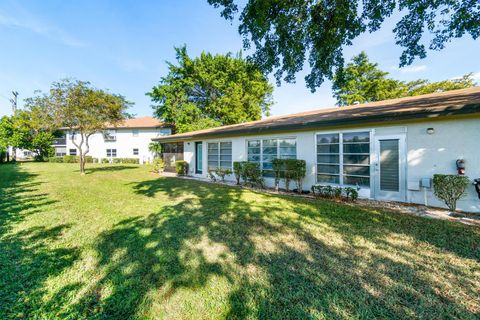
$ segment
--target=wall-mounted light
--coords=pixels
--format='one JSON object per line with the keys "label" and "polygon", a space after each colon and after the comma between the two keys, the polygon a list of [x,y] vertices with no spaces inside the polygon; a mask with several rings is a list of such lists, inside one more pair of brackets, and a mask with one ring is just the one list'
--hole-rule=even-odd
{"label": "wall-mounted light", "polygon": [[427,134],[431,135],[435,133],[435,129],[433,128],[427,128],[426,133],[427,131]]}

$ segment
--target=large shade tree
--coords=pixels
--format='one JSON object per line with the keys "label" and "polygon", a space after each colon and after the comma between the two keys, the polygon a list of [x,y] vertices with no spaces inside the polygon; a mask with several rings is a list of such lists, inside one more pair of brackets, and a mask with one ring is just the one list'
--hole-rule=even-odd
{"label": "large shade tree", "polygon": [[169,73],[161,79],[160,84],[154,87],[151,92],[147,93],[156,104],[154,108],[157,117],[167,122],[175,123],[177,132],[184,132],[261,119],[262,114],[268,115],[272,99],[272,88],[267,79],[254,64],[243,59],[240,54],[236,56],[230,54],[224,55],[213,55],[209,53],[202,53],[199,57],[193,58],[189,57],[186,47],[176,48],[177,64],[168,63]]}
{"label": "large shade tree", "polygon": [[45,119],[49,119],[59,127],[65,128],[69,130],[71,140],[78,150],[80,161],[80,173],[85,175],[85,157],[89,151],[89,138],[95,133],[99,132],[108,127],[116,126],[127,117],[126,110],[132,105],[123,96],[105,91],[94,87],[88,82],[68,79],[66,79],[53,83],[48,93],[44,93],[38,92],[34,97],[29,100],[30,105],[42,110]]}
{"label": "large shade tree", "polygon": [[453,79],[435,82],[431,82],[425,79],[421,79],[407,82],[389,78],[389,73],[378,68],[378,64],[370,61],[365,53],[363,52],[352,58],[352,61],[347,64],[346,67],[338,71],[333,78],[333,93],[338,105],[342,106],[349,105],[356,103],[364,103],[404,97],[465,88],[471,87],[476,85],[471,73],[457,79]]}
{"label": "large shade tree", "polygon": [[[379,29],[386,18],[397,12],[401,17],[393,30],[397,44],[404,48],[400,58],[400,66],[410,65],[416,58],[426,58],[427,49],[442,50],[452,39],[470,35],[474,40],[480,36],[480,0],[384,0],[341,0],[335,1],[313,0],[207,0],[210,4],[222,9],[221,14],[225,19],[233,20],[236,14],[241,10],[239,32],[244,37],[244,47],[248,49],[252,44],[256,47],[252,57],[265,73],[274,72],[278,83],[283,79],[288,82],[294,82],[296,73],[303,69],[306,60],[312,69],[305,79],[308,87],[313,91],[322,84],[325,79],[332,79],[337,69],[343,68],[344,63],[343,48],[352,44],[353,39],[366,32],[373,32]],[[244,3],[243,9],[238,6]]]}

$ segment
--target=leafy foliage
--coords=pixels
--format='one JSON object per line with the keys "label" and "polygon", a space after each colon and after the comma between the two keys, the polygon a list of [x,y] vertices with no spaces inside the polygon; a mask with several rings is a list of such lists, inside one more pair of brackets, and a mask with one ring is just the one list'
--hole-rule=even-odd
{"label": "leafy foliage", "polygon": [[165,163],[164,163],[163,159],[159,158],[155,158],[153,161],[153,172],[158,173],[159,173],[163,172],[165,167]]}
{"label": "leafy foliage", "polygon": [[237,185],[241,184],[240,183],[240,179],[242,174],[242,162],[233,162],[233,172],[235,176]]}
{"label": "leafy foliage", "polygon": [[160,158],[162,153],[162,145],[158,142],[151,142],[148,147],[149,152],[151,152],[154,156],[155,160],[157,158]]}
{"label": "leafy foliage", "polygon": [[[423,1],[401,0],[328,1],[310,0],[306,1],[302,0],[283,1],[273,0],[248,0],[243,8],[239,18],[240,22],[239,33],[244,37],[244,46],[247,50],[254,44],[255,50],[252,58],[265,73],[274,73],[278,83],[282,81],[294,82],[297,73],[304,68],[304,63],[308,60],[311,71],[305,78],[307,86],[313,91],[323,83],[325,79],[332,79],[335,73],[344,66],[343,48],[351,44],[354,39],[363,33],[377,31],[387,17],[391,16],[397,8],[404,14],[393,30],[397,44],[404,48],[400,58],[400,66],[410,65],[416,58],[426,58],[425,39],[429,39],[428,49],[433,50],[442,50],[452,39],[470,35],[474,40],[480,36],[480,2],[476,0],[427,0]],[[210,5],[222,8],[221,16],[232,21],[240,10],[235,0],[207,0]]]}
{"label": "leafy foliage", "polygon": [[343,197],[344,199],[352,201],[356,201],[358,198],[358,190],[353,187],[340,187],[328,185],[313,185],[311,188],[312,193],[317,196],[327,198],[332,198],[339,199]]}
{"label": "leafy foliage", "polygon": [[175,164],[176,172],[178,175],[187,175],[188,173],[188,162],[187,162],[183,160],[178,160],[174,162],[176,163]]}
{"label": "leafy foliage", "polygon": [[360,54],[352,58],[351,62],[347,64],[345,68],[340,70],[335,74],[333,82],[333,91],[338,105],[342,106],[355,104],[355,102],[364,103],[409,96],[413,96],[441,91],[446,91],[471,87],[476,85],[471,73],[467,74],[461,78],[430,83],[426,78],[408,82],[388,78],[389,73],[379,69],[377,63],[370,62],[365,52],[361,52]]}
{"label": "leafy foliage", "polygon": [[466,189],[470,182],[467,176],[452,175],[436,174],[433,177],[433,182],[434,192],[435,196],[444,201],[448,208],[454,213],[456,209],[456,204],[458,200],[464,196]]}
{"label": "leafy foliage", "polygon": [[272,87],[265,76],[256,68],[254,64],[245,60],[239,55],[234,58],[231,54],[223,55],[213,55],[209,53],[203,53],[198,57],[193,59],[188,56],[186,47],[176,48],[178,66],[168,62],[169,74],[161,79],[160,84],[147,93],[157,105],[153,107],[157,117],[167,122],[175,123],[178,133],[256,120],[260,119],[263,114],[269,115],[269,108],[272,102]]}
{"label": "leafy foliage", "polygon": [[128,102],[123,96],[111,93],[94,87],[88,82],[75,80],[65,79],[58,82],[53,83],[48,94],[37,92],[35,96],[26,100],[26,105],[31,109],[38,110],[39,114],[43,115],[44,123],[52,123],[60,127],[66,127],[72,132],[76,133],[71,140],[79,151],[80,163],[80,170],[81,174],[85,174],[85,157],[89,151],[89,139],[91,135],[108,127],[115,126],[126,118],[126,110],[132,103]]}
{"label": "leafy foliage", "polygon": [[292,179],[296,182],[297,192],[301,193],[303,189],[302,184],[304,178],[306,174],[306,164],[305,160],[289,159],[273,159],[272,164],[275,180],[275,188],[278,192],[280,179],[284,179],[286,191],[290,191],[290,183]]}
{"label": "leafy foliage", "polygon": [[264,180],[262,175],[262,171],[258,163],[254,163],[245,161],[241,161],[233,163],[234,173],[237,179],[237,183],[240,184],[240,176],[244,183],[253,187],[259,187],[264,188]]}

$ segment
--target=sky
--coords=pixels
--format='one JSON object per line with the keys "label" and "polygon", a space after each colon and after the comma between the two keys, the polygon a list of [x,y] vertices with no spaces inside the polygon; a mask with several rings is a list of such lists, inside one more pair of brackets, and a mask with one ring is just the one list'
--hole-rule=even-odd
{"label": "sky", "polygon": [[[22,1],[2,0],[0,4],[0,116],[11,113],[10,99],[12,90],[19,91],[19,104],[21,108],[24,99],[33,95],[35,90],[47,91],[51,83],[67,77],[91,82],[94,86],[123,95],[135,105],[128,111],[138,116],[152,116],[151,100],[145,94],[168,72],[166,61],[175,62],[174,47],[186,44],[191,57],[204,52],[218,53],[237,52],[242,49],[242,39],[238,33],[238,24],[227,21],[220,17],[219,10],[209,5],[206,0],[166,0],[160,1],[134,0],[91,0],[75,1],[53,0],[26,0]],[[434,81],[454,78],[470,72],[474,72],[476,80],[480,83],[480,41],[475,41],[469,36],[454,40],[442,52],[430,51],[425,59],[415,61],[411,66],[398,69],[399,58],[402,49],[396,45],[392,31],[401,14],[396,12],[376,33],[362,35],[344,50],[346,60],[363,51],[393,78],[407,81],[422,78]],[[271,108],[271,115],[280,115],[333,106],[336,100],[332,97],[331,84],[328,80],[314,93],[307,89],[303,78],[308,72],[308,66],[298,76],[295,84],[284,84],[274,88],[274,104]]]}

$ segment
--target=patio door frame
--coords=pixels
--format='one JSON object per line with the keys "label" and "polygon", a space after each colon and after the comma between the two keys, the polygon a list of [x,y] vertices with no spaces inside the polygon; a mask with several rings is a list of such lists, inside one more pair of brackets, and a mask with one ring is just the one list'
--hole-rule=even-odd
{"label": "patio door frame", "polygon": [[[195,173],[198,174],[203,174],[203,143],[202,141],[198,141],[196,142],[195,143]],[[198,151],[199,145],[202,151],[200,155],[200,160],[199,157],[199,153]],[[199,169],[199,164],[201,164],[201,169]]]}
{"label": "patio door frame", "polygon": [[[406,178],[407,173],[406,148],[406,136],[405,132],[400,134],[395,134],[375,135],[374,139],[375,153],[373,167],[374,172],[373,176],[374,180],[374,197],[376,200],[397,201],[406,202],[407,185]],[[381,190],[380,177],[381,177],[380,170],[380,156],[381,158],[380,149],[380,140],[398,140],[399,154],[399,192],[393,191]]]}

